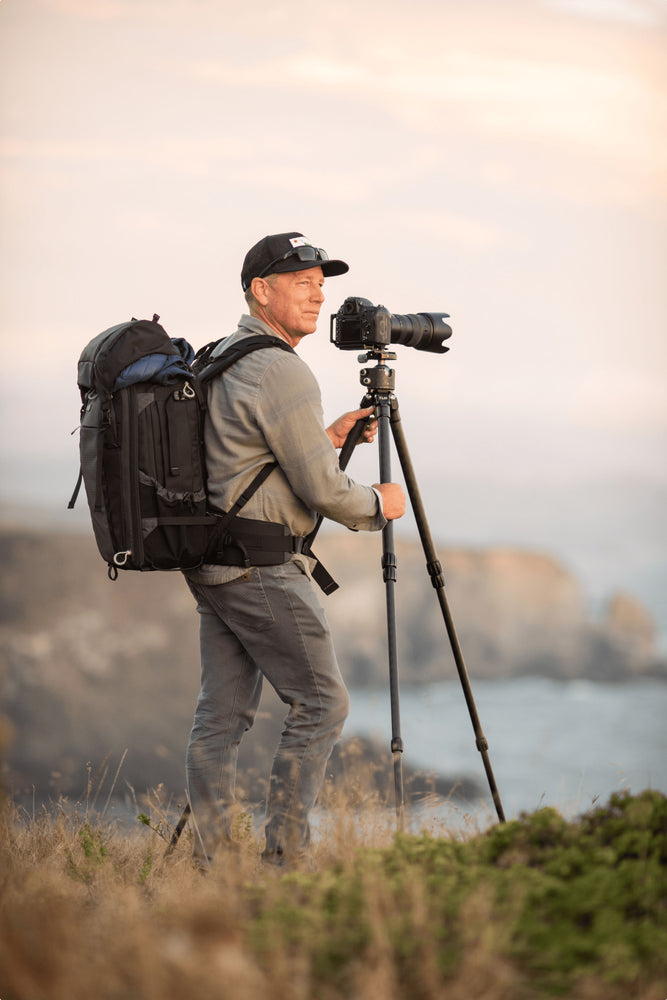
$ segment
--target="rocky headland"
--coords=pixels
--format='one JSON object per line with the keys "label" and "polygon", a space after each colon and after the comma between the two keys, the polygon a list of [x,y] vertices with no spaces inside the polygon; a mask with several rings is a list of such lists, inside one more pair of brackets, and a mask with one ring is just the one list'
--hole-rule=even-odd
{"label": "rocky headland", "polygon": [[[119,779],[121,788],[162,784],[182,796],[183,756],[198,688],[198,622],[191,596],[179,573],[123,573],[112,583],[90,535],[33,531],[8,527],[0,530],[3,572],[0,581],[0,715],[10,736],[5,752],[5,783],[22,794],[36,786],[42,794],[80,796],[104,759],[112,773],[126,748],[130,748]],[[666,664],[656,654],[654,626],[647,612],[630,595],[611,595],[602,621],[591,617],[586,594],[570,572],[547,554],[503,549],[476,551],[443,549],[441,554],[449,603],[471,680],[529,676],[621,682],[648,676],[667,678]],[[387,684],[385,589],[381,575],[379,537],[339,531],[318,538],[316,552],[341,585],[336,594],[323,599],[333,630],[341,668],[351,689]],[[401,685],[413,685],[457,678],[437,597],[430,582],[419,543],[398,540],[397,622]],[[244,744],[241,770],[256,780],[248,795],[259,797],[284,711],[272,692],[266,693],[256,725]]]}

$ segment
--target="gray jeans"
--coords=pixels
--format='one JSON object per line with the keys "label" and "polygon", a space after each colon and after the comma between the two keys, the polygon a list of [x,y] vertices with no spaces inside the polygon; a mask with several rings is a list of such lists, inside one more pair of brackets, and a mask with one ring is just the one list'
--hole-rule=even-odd
{"label": "gray jeans", "polygon": [[230,583],[214,586],[190,583],[200,613],[201,687],[186,757],[188,791],[195,821],[195,857],[204,862],[211,858],[218,843],[231,840],[231,808],[234,804],[238,749],[244,733],[253,725],[265,676],[289,709],[273,762],[267,801],[264,858],[278,862],[300,852],[309,841],[308,816],[318,795],[332,748],[340,735],[349,707],[349,698],[338,667],[326,618],[309,579],[294,561],[277,566],[252,568]]}

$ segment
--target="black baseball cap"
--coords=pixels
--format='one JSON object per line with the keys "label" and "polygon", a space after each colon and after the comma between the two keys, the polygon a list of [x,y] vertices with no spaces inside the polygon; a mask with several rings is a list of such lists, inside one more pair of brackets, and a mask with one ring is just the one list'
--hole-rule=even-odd
{"label": "black baseball cap", "polygon": [[269,274],[292,272],[320,266],[325,277],[343,274],[349,270],[348,264],[340,260],[330,260],[325,250],[316,247],[299,232],[288,232],[264,237],[249,250],[244,260],[241,276],[242,287],[244,291],[249,288],[253,279],[257,277],[264,277]]}

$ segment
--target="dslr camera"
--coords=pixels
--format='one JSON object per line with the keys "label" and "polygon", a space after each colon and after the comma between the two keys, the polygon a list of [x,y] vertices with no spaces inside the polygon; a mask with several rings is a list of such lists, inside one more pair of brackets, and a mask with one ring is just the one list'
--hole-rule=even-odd
{"label": "dslr camera", "polygon": [[380,350],[390,344],[402,344],[423,351],[442,354],[449,350],[442,342],[451,336],[453,329],[444,321],[450,317],[445,313],[421,312],[417,314],[392,314],[382,305],[374,306],[368,299],[357,297],[348,297],[336,313],[331,316],[330,341],[341,350]]}

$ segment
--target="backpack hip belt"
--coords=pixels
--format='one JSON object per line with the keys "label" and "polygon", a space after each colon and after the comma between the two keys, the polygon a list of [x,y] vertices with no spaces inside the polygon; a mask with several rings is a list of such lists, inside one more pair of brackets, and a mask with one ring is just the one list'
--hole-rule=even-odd
{"label": "backpack hip belt", "polygon": [[301,536],[292,535],[284,524],[237,517],[231,526],[208,551],[204,561],[214,564],[249,567],[256,566],[278,565],[289,561],[294,554],[303,552],[306,546],[306,539]]}

